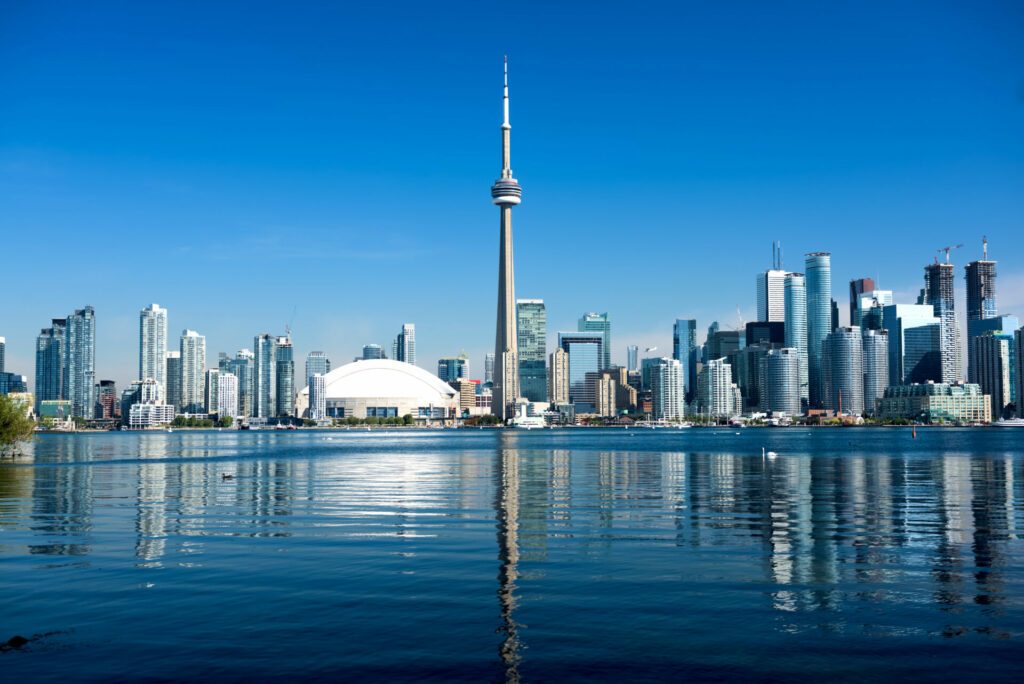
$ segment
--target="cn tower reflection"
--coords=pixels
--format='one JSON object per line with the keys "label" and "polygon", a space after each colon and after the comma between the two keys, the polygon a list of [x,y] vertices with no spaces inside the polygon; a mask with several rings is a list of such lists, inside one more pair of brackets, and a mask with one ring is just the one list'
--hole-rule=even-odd
{"label": "cn tower reflection", "polygon": [[499,435],[499,444],[495,473],[496,485],[495,503],[499,566],[498,579],[498,594],[501,616],[501,623],[497,631],[504,636],[499,648],[499,655],[505,668],[506,682],[518,682],[520,678],[518,667],[521,658],[517,624],[514,615],[516,604],[515,592],[519,569],[519,453],[514,447],[518,436],[503,430]]}

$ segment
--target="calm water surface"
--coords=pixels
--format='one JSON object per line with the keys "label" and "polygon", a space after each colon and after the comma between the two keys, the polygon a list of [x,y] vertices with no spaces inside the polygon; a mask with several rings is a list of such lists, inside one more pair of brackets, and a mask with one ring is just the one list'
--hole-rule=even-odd
{"label": "calm water surface", "polygon": [[[691,430],[624,430],[238,433],[216,432],[137,433],[40,436],[26,456],[0,466],[0,642],[16,634],[35,638],[23,649],[0,652],[2,681],[244,680],[321,679],[476,681],[638,681],[676,679],[731,681],[1018,681],[1024,659],[1024,430],[920,430],[915,441],[905,429],[781,430]],[[762,444],[781,454],[762,461]]]}

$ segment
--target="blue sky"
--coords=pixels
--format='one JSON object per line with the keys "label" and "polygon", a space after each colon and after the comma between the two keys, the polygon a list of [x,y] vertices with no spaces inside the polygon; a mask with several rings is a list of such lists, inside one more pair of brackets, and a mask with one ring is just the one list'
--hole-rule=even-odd
{"label": "blue sky", "polygon": [[610,312],[617,360],[628,343],[667,348],[674,317],[697,317],[700,325],[754,318],[754,273],[770,265],[772,239],[782,240],[788,269],[801,271],[803,252],[832,251],[834,296],[845,306],[847,280],[870,275],[908,300],[939,246],[964,243],[954,262],[978,258],[983,233],[999,263],[1001,311],[1024,315],[1024,6],[1017,2],[863,2],[585,3],[552,7],[544,3],[34,3],[15,0],[0,6],[0,232],[6,275],[0,310],[0,336],[7,336],[9,369],[33,376],[34,337],[49,320],[89,303],[98,310],[98,376],[124,383],[136,374],[138,311],[152,301],[168,307],[174,336],[187,326],[207,335],[209,357],[251,346],[253,335],[292,323],[297,352],[325,349],[336,364],[351,359],[367,341],[388,345],[404,321],[417,323],[419,365],[434,371],[437,357],[468,351],[478,377],[484,352],[493,346],[499,211],[489,203],[489,186],[498,175],[501,59],[510,54],[514,170],[525,191],[515,217],[517,295],[547,300],[550,338],[589,310]]}

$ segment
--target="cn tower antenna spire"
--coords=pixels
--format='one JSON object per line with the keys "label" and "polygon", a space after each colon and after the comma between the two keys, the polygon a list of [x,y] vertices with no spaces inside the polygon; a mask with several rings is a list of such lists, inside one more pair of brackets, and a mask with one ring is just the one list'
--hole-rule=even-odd
{"label": "cn tower antenna spire", "polygon": [[504,59],[504,82],[503,105],[503,111],[504,115],[503,120],[503,128],[510,129],[509,114],[508,78],[508,60],[506,55]]}

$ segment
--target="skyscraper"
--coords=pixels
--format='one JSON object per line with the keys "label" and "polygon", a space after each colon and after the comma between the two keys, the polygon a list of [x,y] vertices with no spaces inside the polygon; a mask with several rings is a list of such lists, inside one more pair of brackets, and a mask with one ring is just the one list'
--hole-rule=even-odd
{"label": "skyscraper", "polygon": [[36,348],[36,370],[35,381],[36,413],[40,412],[41,402],[65,399],[64,386],[64,350],[66,323],[66,319],[52,319],[51,327],[42,329],[37,339]]}
{"label": "skyscraper", "polygon": [[806,255],[805,264],[807,306],[806,326],[807,332],[808,388],[809,405],[813,408],[823,407],[823,372],[821,361],[824,340],[830,334],[832,325],[831,292],[831,277],[830,254],[825,252],[814,252]]}
{"label": "skyscraper", "polygon": [[547,392],[546,351],[546,311],[543,299],[517,299],[517,323],[520,395],[535,403],[546,401]]}
{"label": "skyscraper", "polygon": [[869,415],[874,415],[877,409],[877,401],[883,397],[885,390],[889,385],[889,370],[888,331],[883,329],[862,329],[863,354],[864,390],[864,411]]}
{"label": "skyscraper", "polygon": [[808,385],[808,346],[807,325],[806,282],[804,274],[787,272],[784,289],[786,318],[784,331],[785,337],[785,346],[796,350],[799,358],[799,373],[800,377],[799,390],[802,402],[807,402],[809,396]]}
{"label": "skyscraper", "polygon": [[1024,327],[1017,329],[1014,335],[1015,359],[1014,363],[1016,379],[1015,381],[1016,413],[1017,417],[1024,417]]}
{"label": "skyscraper", "polygon": [[996,261],[988,260],[987,253],[987,239],[983,239],[983,259],[968,263],[965,268],[965,274],[967,289],[967,321],[991,318],[997,316],[996,291]]}
{"label": "skyscraper", "polygon": [[860,329],[856,327],[840,327],[828,335],[823,345],[822,363],[823,403],[824,407],[849,415],[860,416],[864,411],[864,378],[863,341]]}
{"label": "skyscraper", "polygon": [[371,344],[363,345],[361,359],[364,360],[375,360],[384,358],[383,348],[378,344]]}
{"label": "skyscraper", "polygon": [[294,348],[289,334],[276,338],[275,360],[276,408],[274,416],[281,417],[294,416],[295,410]]}
{"label": "skyscraper", "polygon": [[628,372],[639,372],[639,366],[638,345],[629,345],[627,348],[627,364],[626,368]]}
{"label": "skyscraper", "polygon": [[95,314],[92,306],[87,306],[82,309],[77,310],[67,318],[67,327],[65,333],[64,387],[67,400],[71,401],[71,413],[72,417],[92,418],[95,400],[93,395],[95,388]]}
{"label": "skyscraper", "polygon": [[0,373],[5,372],[5,353],[6,341],[4,337],[0,337]]}
{"label": "skyscraper", "polygon": [[[892,290],[871,290],[859,294],[856,300],[851,303],[851,325],[855,325],[863,329],[872,327],[863,320],[864,316],[874,309],[893,304],[894,302]],[[850,284],[852,289],[853,283]]]}
{"label": "skyscraper", "polygon": [[603,352],[604,336],[602,332],[593,331],[591,332],[559,332],[558,337],[558,345],[568,354],[569,402],[578,405],[577,413],[590,413],[594,411],[595,403],[592,384],[587,381],[587,373],[595,373],[601,370],[600,366],[604,357]]}
{"label": "skyscraper", "polygon": [[330,361],[324,351],[309,351],[305,364],[305,373],[304,377],[308,382],[308,378],[318,373],[322,375],[326,375],[330,372],[331,366]]}
{"label": "skyscraper", "polygon": [[862,296],[875,290],[876,286],[875,281],[870,278],[862,278],[851,280],[849,284],[849,300],[850,326],[860,326],[861,300]]}
{"label": "skyscraper", "polygon": [[157,383],[161,390],[165,403],[177,409],[182,403],[182,397],[181,393],[182,387],[181,358],[180,350],[164,352],[165,362],[165,368],[166,386],[161,386]]}
{"label": "skyscraper", "polygon": [[695,399],[697,387],[697,368],[700,357],[700,349],[697,343],[697,319],[676,319],[673,328],[673,358],[685,365],[684,385],[686,402],[691,402]]}
{"label": "skyscraper", "polygon": [[484,367],[484,384],[493,385],[494,376],[495,356],[494,352],[485,354]]}
{"label": "skyscraper", "polygon": [[221,370],[229,373],[235,376],[237,380],[237,408],[236,417],[247,417],[253,415],[254,399],[254,353],[247,349],[240,349],[234,359],[224,359],[221,364]]}
{"label": "skyscraper", "polygon": [[796,348],[769,349],[762,368],[763,372],[761,409],[776,414],[785,414],[789,416],[799,415],[801,411],[800,381],[801,361],[799,352]]}
{"label": "skyscraper", "polygon": [[502,138],[502,167],[501,176],[491,187],[492,202],[500,207],[500,238],[497,313],[495,347],[495,368],[492,393],[492,412],[503,422],[514,415],[514,404],[519,396],[518,343],[514,273],[512,221],[512,207],[520,203],[522,191],[512,172],[510,160],[510,133],[507,64],[506,58],[504,80]]}
{"label": "skyscraper", "polygon": [[402,329],[393,343],[393,356],[394,360],[409,363],[415,365],[416,361],[415,338],[415,325],[411,323],[407,323],[402,325]]}
{"label": "skyscraper", "polygon": [[185,329],[182,334],[180,340],[180,359],[181,377],[180,402],[177,406],[183,413],[202,413],[205,409],[205,387],[206,345],[205,337],[193,330]]}
{"label": "skyscraper", "polygon": [[943,263],[936,262],[925,267],[924,303],[932,305],[934,314],[940,321],[940,345],[942,382],[955,383],[962,380],[963,371],[962,355],[960,347],[960,333],[955,314],[955,302],[954,265],[948,261],[947,251],[947,261]]}
{"label": "skyscraper", "polygon": [[227,372],[223,372],[219,374],[218,383],[218,392],[216,408],[216,413],[221,417],[228,416],[235,419],[241,415],[239,407],[239,392],[238,379],[234,374]]}
{"label": "skyscraper", "polygon": [[991,414],[993,421],[1002,417],[1013,400],[1013,386],[1011,376],[1011,351],[1015,345],[1014,334],[998,331],[987,331],[972,341],[970,365],[983,393],[990,396],[992,405]]}
{"label": "skyscraper", "polygon": [[559,346],[549,357],[549,366],[550,370],[548,391],[549,401],[553,404],[564,404],[569,402],[569,374],[568,353]]}
{"label": "skyscraper", "polygon": [[[974,363],[976,341],[979,337],[989,333],[1004,333],[1010,335],[1022,326],[1018,317],[1006,314],[983,319],[968,319],[968,365],[967,372],[968,382],[980,384],[981,380]],[[1013,345],[1010,344],[1011,358],[1016,358],[1013,353]],[[1012,392],[1015,404],[1017,395],[1014,387]],[[1016,379],[1016,373],[1012,371],[1011,375]]]}
{"label": "skyscraper", "polygon": [[758,321],[766,321],[781,322],[785,320],[784,286],[786,271],[771,269],[757,275],[756,285]]}
{"label": "skyscraper", "polygon": [[254,337],[253,364],[252,368],[253,402],[250,416],[257,418],[265,419],[275,417],[277,409],[277,383],[276,364],[277,356],[276,352],[277,340],[276,336],[264,333]]}
{"label": "skyscraper", "polygon": [[459,355],[461,356],[438,359],[437,374],[440,379],[445,382],[452,383],[458,380],[469,378],[469,358],[464,354]]}
{"label": "skyscraper", "polygon": [[138,380],[152,379],[158,382],[166,392],[167,386],[165,354],[167,350],[167,310],[154,303],[140,311],[139,362]]}
{"label": "skyscraper", "polygon": [[[919,305],[895,304],[883,307],[882,326],[888,333],[889,363],[889,381],[890,385],[907,384],[931,375],[924,367],[918,367],[923,358],[928,365],[929,360],[916,352],[908,357],[907,333],[911,330],[939,324],[932,307],[928,305]],[[941,380],[941,376],[929,379]],[[914,337],[922,334],[915,333]]]}
{"label": "skyscraper", "polygon": [[611,324],[607,313],[598,314],[598,313],[589,312],[579,318],[577,330],[580,332],[598,332],[602,334],[603,342],[602,348],[601,367],[602,370],[611,367]]}
{"label": "skyscraper", "polygon": [[312,420],[323,420],[326,416],[326,382],[323,374],[315,373],[308,378],[309,388],[309,418]]}
{"label": "skyscraper", "polygon": [[204,402],[203,400],[204,410],[207,414],[216,414],[218,409],[219,399],[220,379],[222,372],[219,368],[206,370],[205,375]]}
{"label": "skyscraper", "polygon": [[653,416],[657,420],[664,420],[675,421],[684,419],[686,414],[685,387],[685,367],[678,359],[660,358],[650,369]]}
{"label": "skyscraper", "polygon": [[100,380],[95,389],[95,398],[94,417],[98,419],[112,419],[119,415],[119,402],[115,382],[111,380]]}
{"label": "skyscraper", "polygon": [[712,417],[730,417],[737,414],[740,407],[735,406],[737,393],[732,380],[732,366],[723,358],[719,359],[710,359],[705,365],[699,377],[699,387],[698,392],[701,411]]}

